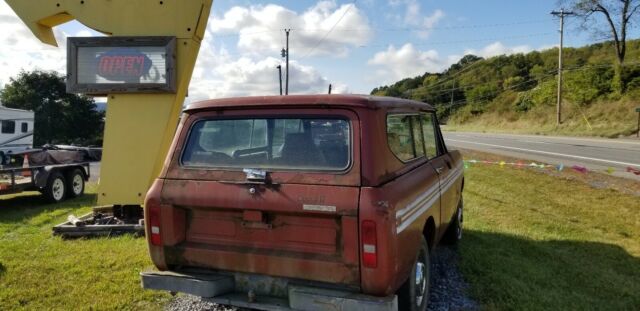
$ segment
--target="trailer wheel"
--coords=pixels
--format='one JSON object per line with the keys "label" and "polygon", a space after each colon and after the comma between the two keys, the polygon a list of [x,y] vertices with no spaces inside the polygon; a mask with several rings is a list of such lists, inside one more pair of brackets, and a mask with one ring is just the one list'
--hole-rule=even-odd
{"label": "trailer wheel", "polygon": [[72,170],[66,174],[67,188],[69,189],[68,193],[70,198],[74,198],[80,196],[84,194],[85,186],[85,179],[84,174],[81,170],[76,168]]}
{"label": "trailer wheel", "polygon": [[47,200],[52,203],[57,203],[61,201],[65,198],[67,190],[67,184],[63,175],[59,172],[56,171],[51,173],[47,182],[46,186],[44,190],[44,194]]}

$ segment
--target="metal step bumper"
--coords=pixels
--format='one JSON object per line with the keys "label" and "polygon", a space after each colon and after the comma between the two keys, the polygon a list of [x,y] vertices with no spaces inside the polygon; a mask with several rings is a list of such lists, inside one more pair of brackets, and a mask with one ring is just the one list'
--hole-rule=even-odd
{"label": "metal step bumper", "polygon": [[[316,311],[332,310],[367,311],[398,311],[397,296],[381,297],[376,297],[348,291],[304,285],[291,284],[288,280],[263,276],[257,276],[249,277],[250,280],[263,279],[268,279],[268,283],[283,285],[287,288],[283,296],[275,296],[252,291],[248,292],[244,285],[237,284],[237,276],[224,274],[192,272],[154,272],[141,272],[142,287],[146,289],[162,290],[174,292],[179,292],[199,296],[216,303],[260,310],[293,310]],[[246,274],[240,278],[246,280]]]}

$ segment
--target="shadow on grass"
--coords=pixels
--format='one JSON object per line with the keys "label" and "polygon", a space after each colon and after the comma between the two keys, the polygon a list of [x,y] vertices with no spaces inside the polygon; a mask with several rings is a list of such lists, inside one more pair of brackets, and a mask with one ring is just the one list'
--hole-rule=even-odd
{"label": "shadow on grass", "polygon": [[0,262],[0,280],[4,274],[5,274],[6,270],[5,266]]}
{"label": "shadow on grass", "polygon": [[32,195],[26,195],[22,194],[18,196],[5,199],[6,198],[0,198],[0,223],[10,223],[21,222],[27,219],[46,213],[61,209],[67,209],[93,205],[96,200],[96,194],[86,194],[80,197],[53,204],[48,202],[43,196],[36,192]]}
{"label": "shadow on grass", "polygon": [[461,253],[460,267],[465,279],[471,286],[471,294],[487,309],[543,310],[548,309],[562,310],[566,309],[579,310],[607,309],[620,310],[640,310],[640,259],[631,255],[624,249],[616,245],[594,242],[560,240],[538,241],[518,236],[467,230],[459,249]]}

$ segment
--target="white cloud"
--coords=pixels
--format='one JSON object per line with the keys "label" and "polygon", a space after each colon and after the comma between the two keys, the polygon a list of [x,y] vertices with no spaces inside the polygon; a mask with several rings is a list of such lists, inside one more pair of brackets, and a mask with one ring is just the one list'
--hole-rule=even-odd
{"label": "white cloud", "polygon": [[521,53],[527,53],[534,50],[526,45],[511,46],[506,46],[500,42],[495,42],[478,50],[472,49],[465,50],[463,54],[449,55],[445,57],[441,57],[437,51],[433,50],[422,51],[417,49],[409,42],[398,49],[393,46],[389,46],[387,50],[378,52],[368,61],[368,64],[376,67],[374,79],[377,83],[387,84],[392,83],[405,78],[421,75],[427,72],[441,72],[446,69],[451,65],[458,62],[465,55],[472,54],[478,56],[489,58],[494,56]]}
{"label": "white cloud", "polygon": [[[244,96],[271,95],[277,95],[279,91],[278,73],[276,66],[282,64],[280,60],[272,57],[268,57],[257,61],[247,57],[243,57],[225,64],[221,64],[203,76],[191,80],[189,102],[205,99],[214,98]],[[303,65],[295,61],[290,61],[290,94],[313,94],[326,92],[329,84],[328,80],[312,67]],[[284,83],[284,67],[283,70],[283,89],[285,88]],[[339,92],[344,88],[335,90]]]}
{"label": "white cloud", "polygon": [[[283,29],[288,28],[292,29],[290,36],[290,47],[291,55],[303,56],[308,53],[312,55],[343,56],[348,55],[348,47],[360,46],[367,43],[373,34],[366,15],[354,4],[345,4],[338,7],[335,1],[320,1],[302,13],[298,13],[281,6],[273,4],[244,7],[237,6],[230,9],[220,17],[213,17],[209,28],[213,35],[239,34],[238,46],[240,50],[258,55],[277,55],[285,43]],[[314,51],[310,51],[321,39],[322,43]],[[334,31],[328,32],[336,25]]]}
{"label": "white cloud", "polygon": [[32,70],[36,69],[58,71],[61,75],[66,72],[66,34],[58,29],[54,29],[54,34],[58,42],[60,47],[55,47],[43,44],[38,40],[16,15],[13,11],[4,1],[0,1],[0,26],[2,29],[2,35],[0,35],[0,70],[0,88],[9,82],[9,78],[14,77],[22,70]]}
{"label": "white cloud", "polygon": [[[284,90],[285,69],[283,62],[278,56],[284,42],[284,28],[291,28],[290,47],[292,57],[290,61],[290,94],[307,94],[326,93],[330,82],[316,69],[300,62],[300,58],[326,34],[340,18],[344,16],[333,32],[327,36],[311,55],[345,56],[348,52],[348,47],[366,44],[373,33],[366,16],[353,4],[346,4],[338,7],[334,1],[321,1],[312,7],[301,13],[273,4],[243,7],[237,6],[230,9],[221,16],[212,16],[196,65],[190,87],[188,102],[212,98],[244,96],[275,95],[279,93],[278,71],[275,66],[282,65]],[[238,35],[237,45],[238,53],[230,54],[227,49],[218,46],[214,41],[220,37]],[[333,84],[332,93],[347,93],[351,90],[346,84],[338,82]]]}
{"label": "white cloud", "polygon": [[447,68],[450,64],[448,60],[443,60],[435,50],[421,51],[416,49],[410,42],[397,49],[393,45],[389,46],[387,50],[376,53],[367,63],[378,67],[377,76],[383,79],[387,83],[409,77],[420,75],[426,72],[439,72]]}
{"label": "white cloud", "polygon": [[[243,96],[272,95],[279,95],[279,86],[277,66],[282,64],[283,80],[283,91],[285,87],[284,84],[285,66],[280,58],[266,56],[246,55],[242,56],[230,54],[227,49],[215,46],[215,37],[208,34],[203,41],[190,84],[188,103],[200,100],[215,98]],[[329,81],[315,68],[302,64],[297,60],[291,59],[290,64],[290,94],[307,94],[324,93],[328,90]],[[348,88],[343,84],[334,85],[334,93],[341,93],[348,92]]]}
{"label": "white cloud", "polygon": [[464,55],[471,54],[482,57],[487,58],[500,55],[507,55],[521,53],[527,53],[533,50],[530,46],[526,45],[521,45],[509,47],[498,41],[493,43],[492,43],[479,50],[471,49],[466,50]]}
{"label": "white cloud", "polygon": [[388,2],[391,7],[397,7],[404,6],[404,15],[402,16],[397,15],[391,17],[396,21],[402,23],[403,25],[417,28],[414,32],[419,38],[424,39],[428,38],[434,28],[445,16],[444,11],[437,9],[429,15],[425,16],[422,11],[422,6],[418,0],[389,0]]}
{"label": "white cloud", "polygon": [[430,34],[433,29],[437,24],[437,23],[445,17],[445,13],[441,10],[435,10],[430,16],[424,17],[422,24],[422,26],[424,29],[417,32],[419,37],[423,38],[427,38]]}

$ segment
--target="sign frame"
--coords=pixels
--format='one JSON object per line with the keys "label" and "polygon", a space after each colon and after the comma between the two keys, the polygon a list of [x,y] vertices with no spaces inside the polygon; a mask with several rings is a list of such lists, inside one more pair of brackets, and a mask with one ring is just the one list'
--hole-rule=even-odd
{"label": "sign frame", "polygon": [[[106,96],[107,94],[128,93],[176,93],[177,89],[176,80],[176,37],[170,36],[112,36],[108,37],[67,37],[67,74],[66,89],[68,93],[76,93],[94,96]],[[166,75],[166,83],[78,83],[78,49],[85,47],[104,47],[108,48],[127,47],[164,47],[167,57],[165,57]]]}

